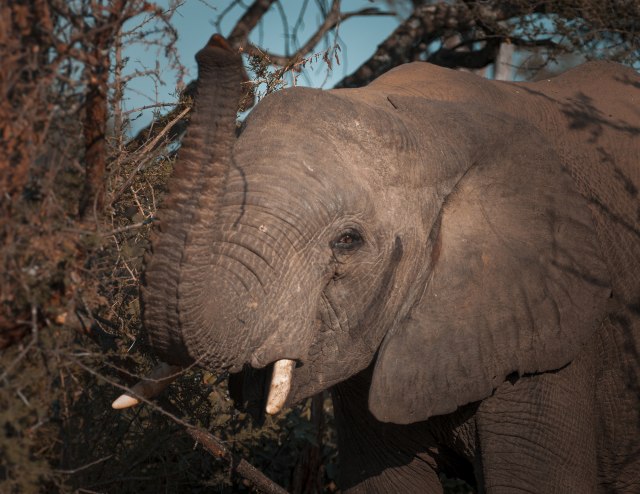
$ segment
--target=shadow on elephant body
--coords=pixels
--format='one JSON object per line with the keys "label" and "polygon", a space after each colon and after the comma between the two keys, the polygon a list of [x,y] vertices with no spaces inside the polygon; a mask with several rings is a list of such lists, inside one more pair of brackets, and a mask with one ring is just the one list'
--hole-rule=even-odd
{"label": "shadow on elephant body", "polygon": [[[379,422],[368,409],[368,398],[373,370],[373,365],[358,374],[331,388],[335,425],[338,435],[340,465],[338,469],[341,488],[353,492],[369,492],[368,481],[375,479],[371,488],[376,492],[391,492],[401,484],[403,492],[424,492],[425,484],[431,484],[435,490],[440,483],[451,485],[460,487],[460,480],[475,488],[477,479],[482,477],[481,460],[477,453],[476,433],[474,419],[479,403],[471,403],[448,415],[433,417],[429,420],[408,425]],[[257,425],[263,425],[265,420],[264,408],[267,397],[265,391],[271,376],[271,367],[261,369],[246,368],[240,373],[229,375],[229,392],[237,408],[250,414]],[[518,378],[511,377],[513,383]]]}
{"label": "shadow on elephant body", "polygon": [[258,426],[262,426],[265,421],[265,409],[267,402],[269,385],[272,375],[272,365],[261,369],[255,369],[250,366],[245,366],[241,372],[229,374],[228,386],[229,394],[235,405],[238,409],[249,414]]}
{"label": "shadow on elephant body", "polygon": [[[640,83],[631,79],[635,76],[632,69],[609,62],[596,62],[583,65],[546,81],[518,84],[518,90],[535,97],[540,102],[545,102],[561,112],[563,120],[551,120],[563,130],[587,130],[590,136],[587,142],[594,144],[605,136],[605,131],[615,131],[626,137],[632,137],[640,134],[640,126],[635,121],[639,115],[637,107],[626,103],[640,97],[636,92],[640,87]],[[522,109],[527,114],[530,109]]]}
{"label": "shadow on elephant body", "polygon": [[[584,199],[574,190],[567,174],[558,163],[558,157],[545,138],[523,124],[504,119],[512,127],[503,144],[495,144],[490,153],[479,156],[446,199],[441,209],[436,235],[439,255],[432,257],[428,282],[422,295],[406,317],[387,333],[377,356],[369,406],[382,422],[409,423],[452,412],[459,406],[486,398],[512,373],[523,374],[555,370],[570,362],[603,319],[610,290],[609,275],[601,258]],[[412,365],[399,365],[403,361],[416,363]]]}
{"label": "shadow on elephant body", "polygon": [[[598,341],[598,347],[602,361],[608,364],[598,376],[602,384],[597,387],[597,399],[603,411],[599,426],[600,435],[599,439],[602,445],[616,444],[616,448],[607,450],[601,461],[601,468],[607,473],[602,476],[610,490],[616,492],[634,492],[640,489],[640,473],[637,466],[640,462],[640,441],[625,432],[627,427],[635,425],[635,430],[640,430],[640,376],[636,371],[640,366],[640,341],[632,336],[640,331],[639,312],[633,304],[625,306],[618,306],[603,325]],[[625,402],[630,404],[625,410],[618,406],[618,402]]]}
{"label": "shadow on elephant body", "polygon": [[461,479],[471,486],[476,486],[476,477],[482,475],[481,468],[477,472],[479,458],[476,454],[475,424],[473,418],[480,404],[472,403],[462,407],[454,413],[407,425],[380,422],[373,416],[368,406],[373,365],[358,374],[331,388],[338,439],[340,467],[340,486],[350,492],[398,492],[415,493],[439,491],[443,475],[453,479]]}

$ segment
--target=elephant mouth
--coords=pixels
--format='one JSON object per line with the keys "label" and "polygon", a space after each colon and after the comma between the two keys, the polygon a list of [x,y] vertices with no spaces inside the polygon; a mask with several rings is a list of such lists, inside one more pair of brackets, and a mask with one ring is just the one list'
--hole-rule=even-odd
{"label": "elephant mouth", "polygon": [[[265,405],[264,398],[259,399],[261,409],[264,404],[263,410],[272,415],[279,413],[284,407],[291,389],[293,371],[297,361],[289,359],[281,359],[262,369],[245,369],[234,375],[249,374],[247,382],[258,380],[263,388],[247,393],[246,386],[241,383],[240,388],[234,393],[230,381],[230,390],[235,401],[245,407],[247,403],[244,397],[248,395],[250,402],[251,396],[255,397],[257,391],[258,396],[264,397],[264,391],[267,383],[265,377],[270,375],[268,386],[268,392]],[[168,385],[181,375],[183,368],[161,363],[145,378],[132,387],[132,393],[127,392],[116,399],[112,404],[113,409],[122,409],[137,405],[142,399],[146,400],[154,397],[161,393]]]}
{"label": "elephant mouth", "polygon": [[259,425],[263,425],[266,414],[273,415],[279,413],[296,393],[292,386],[294,370],[301,362],[289,359],[281,359],[266,365],[258,367],[249,364],[245,364],[242,369],[237,372],[228,373],[228,389],[230,397],[233,401],[236,408],[250,415]]}

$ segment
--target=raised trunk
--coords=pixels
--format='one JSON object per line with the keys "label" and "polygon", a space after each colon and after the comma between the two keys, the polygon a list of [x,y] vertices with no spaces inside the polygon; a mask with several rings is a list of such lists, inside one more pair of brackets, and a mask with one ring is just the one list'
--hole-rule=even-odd
{"label": "raised trunk", "polygon": [[232,147],[235,139],[235,125],[237,109],[243,92],[242,85],[247,79],[240,55],[232,51],[223,38],[215,34],[206,46],[196,55],[199,71],[197,97],[188,133],[183,141],[173,175],[169,183],[169,193],[158,213],[159,226],[152,238],[150,251],[145,259],[146,265],[142,290],[143,321],[148,331],[150,342],[159,356],[169,363],[184,365],[203,356],[199,353],[187,349],[206,348],[202,339],[206,337],[211,322],[203,319],[202,306],[210,303],[206,288],[211,282],[214,275],[211,260],[211,242],[216,233],[212,227],[216,213],[216,204],[230,167]]}

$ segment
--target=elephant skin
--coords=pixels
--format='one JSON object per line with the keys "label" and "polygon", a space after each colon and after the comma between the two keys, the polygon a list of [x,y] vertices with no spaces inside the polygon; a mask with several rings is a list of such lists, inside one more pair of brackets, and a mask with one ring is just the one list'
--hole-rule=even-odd
{"label": "elephant skin", "polygon": [[235,139],[235,111],[244,75],[239,57],[218,37],[198,54],[200,75],[195,114],[180,153],[147,258],[142,298],[144,322],[157,355],[172,365],[198,364],[215,372],[232,371],[236,388],[264,390],[272,363],[284,359],[295,360],[288,405],[330,388],[338,426],[341,486],[347,492],[442,492],[439,474],[462,476],[484,493],[640,492],[640,78],[635,71],[613,63],[591,62],[552,79],[529,83],[497,82],[419,62],[397,67],[364,88],[325,91],[296,87],[271,94],[255,107]]}

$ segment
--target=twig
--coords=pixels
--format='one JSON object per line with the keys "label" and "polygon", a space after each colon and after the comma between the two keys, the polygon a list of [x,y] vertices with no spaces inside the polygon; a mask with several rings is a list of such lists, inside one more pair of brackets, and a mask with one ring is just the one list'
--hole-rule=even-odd
{"label": "twig", "polygon": [[[287,494],[287,491],[277,484],[272,481],[261,472],[248,462],[242,458],[237,457],[225,446],[223,442],[207,432],[200,429],[160,407],[143,396],[139,394],[133,393],[139,400],[151,406],[154,410],[167,417],[176,423],[183,426],[187,433],[203,445],[211,454],[228,462],[232,471],[236,472],[241,476],[252,483],[260,490],[268,494]],[[69,360],[87,372],[128,393],[132,393],[131,389],[100,373],[79,361],[73,354],[66,356]]]}
{"label": "twig", "polygon": [[149,218],[149,219],[133,224],[118,228],[112,230],[108,232],[101,234],[106,237],[107,236],[111,236],[115,234],[122,233],[130,230],[137,229],[152,223],[154,218]]}
{"label": "twig", "polygon": [[75,469],[65,470],[53,470],[57,473],[65,475],[72,475],[91,467],[95,465],[111,459],[114,455],[112,454],[99,459],[92,462],[84,465]]}
{"label": "twig", "polygon": [[0,377],[0,381],[4,381],[9,375],[14,368],[25,356],[30,350],[34,346],[38,339],[37,311],[36,305],[31,305],[31,315],[32,333],[32,337],[30,341],[20,353],[6,368]]}
{"label": "twig", "polygon": [[[322,24],[303,46],[301,46],[292,56],[284,56],[266,52],[266,54],[274,64],[284,67],[292,65],[306,54],[312,51],[314,47],[318,44],[325,34],[342,22],[350,18],[358,16],[393,16],[397,13],[390,11],[381,11],[375,8],[367,8],[356,11],[344,13],[340,13],[340,0],[333,0],[331,7]],[[246,45],[245,50],[250,54],[259,56],[265,52],[250,43]]]}
{"label": "twig", "polygon": [[231,463],[232,470],[236,472],[249,481],[259,490],[267,494],[287,494],[286,490],[271,480],[244,459],[237,459],[216,437],[201,429],[192,427],[186,430],[195,440],[202,444],[203,447],[213,455],[226,460]]}
{"label": "twig", "polygon": [[145,110],[151,109],[166,108],[175,108],[176,104],[174,103],[154,103],[151,104],[140,106],[123,112],[124,115],[129,115],[133,113],[139,113]]}
{"label": "twig", "polygon": [[176,423],[181,425],[186,428],[194,427],[192,425],[160,407],[159,406],[143,396],[133,393],[132,389],[96,371],[75,358],[77,356],[82,356],[85,354],[66,354],[66,358],[87,372],[103,380],[109,384],[126,392],[135,394],[136,398],[150,406],[156,411],[161,414],[164,415]]}
{"label": "twig", "polygon": [[186,107],[174,118],[156,135],[154,139],[150,141],[137,151],[135,153],[146,157],[139,162],[136,168],[114,194],[110,200],[112,205],[124,192],[131,184],[135,178],[135,177],[142,169],[144,165],[148,162],[150,158],[148,155],[157,146],[160,141],[173,127],[177,123],[188,114],[191,109],[190,107]]}
{"label": "twig", "polygon": [[154,149],[162,137],[167,134],[172,127],[191,110],[191,107],[186,107],[162,129],[154,139],[141,148],[135,151],[142,153],[140,154],[145,154],[149,152]]}

